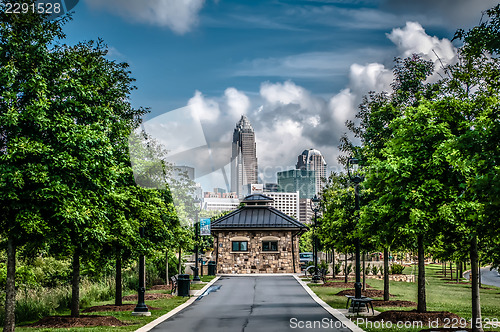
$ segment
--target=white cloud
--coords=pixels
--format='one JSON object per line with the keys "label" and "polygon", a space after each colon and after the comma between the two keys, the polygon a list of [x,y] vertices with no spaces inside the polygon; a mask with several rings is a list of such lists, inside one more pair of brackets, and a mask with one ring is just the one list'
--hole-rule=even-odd
{"label": "white cloud", "polygon": [[138,22],[142,22],[169,28],[179,34],[183,34],[191,30],[198,22],[198,14],[204,4],[205,0],[86,0],[91,8],[107,11]]}
{"label": "white cloud", "polygon": [[434,36],[429,36],[418,22],[407,22],[404,28],[395,28],[387,36],[397,47],[402,57],[407,57],[413,54],[420,54],[425,58],[434,61],[438,61],[437,57],[434,53],[438,55],[440,59],[446,63],[450,63],[455,59],[456,53],[456,49],[448,39],[440,39]]}
{"label": "white cloud", "polygon": [[385,91],[389,91],[393,76],[392,71],[386,68],[383,64],[377,63],[370,63],[366,65],[355,64],[351,64],[349,76],[350,82],[349,87],[355,92],[362,95],[370,91],[374,91],[378,92]]}
{"label": "white cloud", "polygon": [[244,93],[239,91],[233,87],[231,87],[226,89],[224,93],[228,107],[228,112],[232,117],[234,119],[238,119],[241,115],[246,114],[250,106],[250,101],[248,97]]}
{"label": "white cloud", "polygon": [[356,111],[356,106],[355,102],[356,100],[356,96],[352,94],[349,89],[344,89],[339,93],[331,98],[329,101],[328,106],[331,113],[334,121],[338,124],[344,124],[347,120],[352,119]]}
{"label": "white cloud", "polygon": [[188,106],[190,106],[190,111],[193,118],[198,119],[203,122],[204,121],[211,122],[215,122],[219,116],[220,112],[219,105],[214,99],[205,98],[200,91],[196,91],[194,96],[188,101]]}

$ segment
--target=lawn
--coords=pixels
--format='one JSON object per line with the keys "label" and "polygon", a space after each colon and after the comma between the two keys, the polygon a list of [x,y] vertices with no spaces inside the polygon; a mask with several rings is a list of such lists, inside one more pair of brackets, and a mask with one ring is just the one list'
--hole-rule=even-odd
{"label": "lawn", "polygon": [[[466,319],[471,319],[471,290],[469,284],[458,284],[454,283],[449,280],[449,273],[447,280],[443,280],[443,276],[441,273],[441,265],[434,264],[426,267],[426,279],[427,309],[430,311],[448,311],[456,314]],[[494,320],[500,320],[500,288],[497,287],[484,285],[480,292],[481,296],[481,305],[483,322]],[[309,284],[310,288],[327,303],[334,308],[344,309],[346,304],[346,297],[333,295],[345,289],[341,288],[322,287]],[[416,283],[399,282],[391,281],[390,286],[390,293],[394,295],[390,300],[398,300],[417,301],[417,290]],[[376,289],[383,290],[383,281],[376,279],[367,279],[367,284]],[[375,310],[381,311],[394,310],[411,310],[416,308],[401,308],[375,307]],[[395,329],[367,328],[360,326],[367,331],[401,331],[401,329]],[[418,331],[421,329],[404,328],[405,331]],[[500,331],[500,327],[494,330]]]}
{"label": "lawn", "polygon": [[[167,313],[185,302],[190,298],[186,297],[181,297],[175,296],[170,298],[165,298],[156,300],[146,301],[146,304],[152,307],[161,308],[158,310],[151,310],[151,316],[140,317],[132,316],[130,311],[115,312],[111,311],[95,312],[87,314],[90,315],[113,316],[123,322],[131,324],[127,326],[113,327],[93,327],[71,328],[72,332],[94,332],[108,331],[111,329],[114,331],[134,331],[150,322]],[[63,330],[67,331],[69,329],[39,328],[35,328],[16,326],[16,332],[39,332],[46,331]],[[112,304],[114,301],[93,302],[91,306],[95,306],[108,304]],[[208,282],[215,278],[215,276],[204,276],[200,278],[204,282]],[[190,289],[200,289],[206,285],[204,284],[192,284]],[[170,291],[164,290],[151,291],[151,293],[161,293],[170,294]],[[70,311],[63,311],[58,315],[69,315]],[[124,301],[124,304],[135,304],[138,302]],[[34,322],[25,322],[24,324],[30,324]],[[128,293],[124,295],[130,295],[135,293]]]}

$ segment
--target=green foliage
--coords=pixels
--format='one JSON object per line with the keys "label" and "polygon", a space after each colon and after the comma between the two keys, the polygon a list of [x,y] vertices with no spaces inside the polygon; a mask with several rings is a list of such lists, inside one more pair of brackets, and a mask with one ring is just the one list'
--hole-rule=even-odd
{"label": "green foliage", "polygon": [[[373,265],[371,268],[371,271],[372,275],[376,276],[377,274],[378,276],[379,271],[379,267],[377,265]],[[381,271],[383,270],[382,268]]]}
{"label": "green foliage", "polygon": [[318,264],[318,268],[320,269],[324,269],[328,271],[329,269],[329,264],[324,260],[320,260],[322,261]]}
{"label": "green foliage", "polygon": [[404,269],[406,267],[400,264],[392,264],[390,267],[389,273],[392,274],[402,274]]}
{"label": "green foliage", "polygon": [[365,275],[368,275],[370,273],[371,269],[370,263],[368,263],[365,267]]}
{"label": "green foliage", "polygon": [[339,263],[336,263],[334,267],[335,271],[335,275],[339,275],[341,271],[342,267],[342,263],[341,262],[337,262]]}
{"label": "green foliage", "polygon": [[346,266],[345,267],[345,271],[344,271],[346,275],[349,275],[353,270],[353,266],[351,263]]}

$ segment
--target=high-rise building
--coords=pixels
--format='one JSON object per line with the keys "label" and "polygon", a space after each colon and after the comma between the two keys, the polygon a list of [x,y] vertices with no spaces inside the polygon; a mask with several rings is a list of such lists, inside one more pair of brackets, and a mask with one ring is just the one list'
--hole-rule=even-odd
{"label": "high-rise building", "polygon": [[231,166],[231,191],[237,193],[239,197],[244,195],[244,191],[243,187],[248,184],[254,184],[258,183],[258,167],[256,153],[255,133],[247,117],[243,115],[237,124],[233,134]]}
{"label": "high-rise building", "polygon": [[327,165],[320,151],[311,148],[311,149],[303,151],[301,155],[298,156],[298,161],[295,169],[302,170],[315,171],[316,184],[316,188],[315,193],[317,194],[321,191],[325,184],[324,180],[326,180],[326,167]]}
{"label": "high-rise building", "polygon": [[307,224],[311,224],[313,223],[313,219],[314,213],[311,208],[311,199],[309,198],[301,198],[299,201],[299,221],[307,225]]}
{"label": "high-rise building", "polygon": [[273,201],[269,203],[269,205],[286,214],[296,219],[299,219],[299,192],[263,192],[264,195],[273,199]]}
{"label": "high-rise building", "polygon": [[299,192],[300,199],[312,198],[316,193],[316,180],[315,171],[311,171],[302,169],[295,170],[291,170],[279,172],[277,174],[278,186],[280,192]]}

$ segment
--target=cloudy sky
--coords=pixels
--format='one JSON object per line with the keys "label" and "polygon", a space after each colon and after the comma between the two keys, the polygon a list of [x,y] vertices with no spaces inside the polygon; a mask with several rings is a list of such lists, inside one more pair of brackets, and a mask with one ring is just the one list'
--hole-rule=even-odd
{"label": "cloudy sky", "polygon": [[138,88],[131,96],[133,106],[149,107],[151,112],[145,119],[145,128],[166,145],[173,159],[179,163],[193,162],[205,190],[215,186],[224,187],[222,168],[228,163],[229,145],[235,124],[242,114],[247,114],[256,132],[260,176],[264,182],[274,180],[276,170],[293,168],[299,155],[304,149],[315,148],[322,152],[331,170],[336,170],[339,138],[346,131],[344,123],[353,117],[363,95],[372,90],[389,90],[394,56],[403,57],[418,53],[437,62],[436,53],[444,63],[454,62],[457,43],[450,42],[457,27],[466,29],[479,23],[482,11],[494,6],[499,0],[274,0],[267,1],[204,0],[82,0],[74,9],[73,20],[64,27],[70,43],[85,40],[102,38],[109,47],[109,58],[129,63]]}

